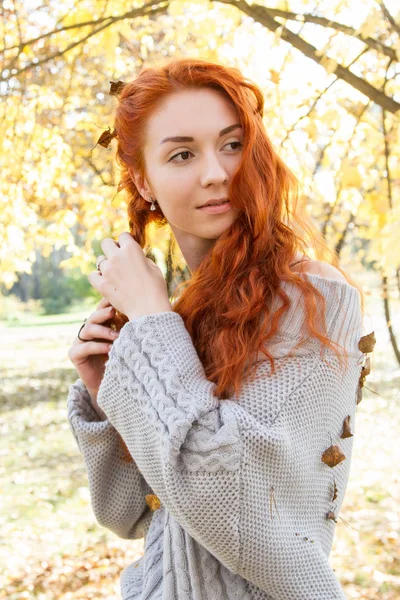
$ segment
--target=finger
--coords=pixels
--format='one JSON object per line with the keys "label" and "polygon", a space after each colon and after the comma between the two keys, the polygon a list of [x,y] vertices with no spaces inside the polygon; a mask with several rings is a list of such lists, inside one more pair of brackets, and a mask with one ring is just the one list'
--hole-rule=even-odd
{"label": "finger", "polygon": [[102,325],[87,322],[79,335],[85,340],[89,340],[100,339],[110,340],[114,341],[118,337],[118,333],[110,328]]}
{"label": "finger", "polygon": [[115,309],[110,305],[109,306],[101,309],[96,310],[96,311],[89,316],[86,322],[85,327],[90,323],[103,323],[112,317],[115,313]]}
{"label": "finger", "polygon": [[108,354],[112,348],[112,344],[108,342],[98,342],[90,341],[83,344],[74,344],[70,349],[69,353],[69,357],[73,362],[76,361],[82,360],[89,356],[95,355]]}
{"label": "finger", "polygon": [[97,306],[96,309],[97,310],[109,307],[110,306],[111,306],[110,302],[104,297],[103,297]]}
{"label": "finger", "polygon": [[100,265],[107,260],[107,257],[104,255],[98,255],[96,259],[96,271],[100,271],[101,273],[101,267]]}
{"label": "finger", "polygon": [[110,238],[105,238],[101,243],[101,247],[104,253],[104,255],[108,258],[117,254],[118,253],[119,245],[116,241]]}
{"label": "finger", "polygon": [[103,282],[101,273],[94,271],[88,275],[88,279],[90,284],[99,292],[102,293],[101,290]]}
{"label": "finger", "polygon": [[122,247],[125,245],[134,243],[135,245],[139,246],[132,236],[129,232],[124,232],[119,235],[118,240],[120,247]]}

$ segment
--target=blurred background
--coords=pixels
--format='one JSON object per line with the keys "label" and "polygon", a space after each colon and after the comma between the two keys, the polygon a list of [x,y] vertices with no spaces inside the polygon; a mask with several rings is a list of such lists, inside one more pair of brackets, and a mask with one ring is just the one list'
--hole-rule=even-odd
{"label": "blurred background", "polygon": [[[286,0],[154,1],[147,4],[137,0],[2,0],[0,7],[0,337],[0,430],[1,511],[0,516],[0,599],[119,599],[119,572],[143,552],[142,541],[121,540],[97,524],[91,510],[85,469],[66,419],[66,391],[77,376],[66,355],[80,325],[99,299],[87,282],[87,274],[94,269],[101,239],[128,230],[124,197],[117,193],[113,142],[107,149],[96,144],[101,133],[111,126],[116,99],[109,95],[109,82],[133,78],[143,66],[175,57],[203,57],[239,67],[265,93],[265,122],[268,133],[283,158],[298,177],[306,209],[340,258],[342,267],[362,285],[365,293],[365,334],[375,330],[377,340],[362,402],[358,406],[351,476],[332,551],[332,563],[349,599],[392,600],[400,598],[400,444],[400,134],[400,6],[397,0]],[[184,261],[172,243],[168,227],[151,232],[152,256],[164,271],[170,290],[188,275]]]}

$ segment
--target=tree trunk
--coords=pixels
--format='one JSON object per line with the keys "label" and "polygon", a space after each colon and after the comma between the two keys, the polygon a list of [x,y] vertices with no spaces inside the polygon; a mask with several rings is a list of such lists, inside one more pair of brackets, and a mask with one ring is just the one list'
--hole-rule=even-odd
{"label": "tree trunk", "polygon": [[384,307],[385,317],[393,350],[398,363],[400,366],[400,352],[395,335],[393,329],[390,316],[389,295],[388,279],[382,270],[381,272],[382,290],[382,294],[384,303]]}

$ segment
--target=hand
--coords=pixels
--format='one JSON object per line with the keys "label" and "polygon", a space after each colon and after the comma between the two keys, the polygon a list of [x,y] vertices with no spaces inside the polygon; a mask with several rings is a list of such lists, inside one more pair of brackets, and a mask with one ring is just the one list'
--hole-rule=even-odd
{"label": "hand", "polygon": [[141,316],[173,310],[168,298],[167,286],[162,272],[153,261],[145,257],[143,250],[128,232],[123,232],[118,239],[118,243],[109,238],[104,239],[100,245],[107,260],[101,260],[101,272],[96,271],[89,275],[89,283],[119,311],[132,320]]}
{"label": "hand", "polygon": [[76,337],[68,353],[70,359],[74,365],[80,378],[85,385],[90,395],[93,407],[102,420],[107,419],[104,413],[97,404],[97,395],[100,384],[104,374],[105,364],[108,359],[108,354],[112,346],[113,341],[118,338],[119,333],[101,324],[107,321],[114,315],[115,311],[108,301],[103,298],[98,305],[95,310],[88,318],[80,333],[81,338],[89,341],[85,342]]}

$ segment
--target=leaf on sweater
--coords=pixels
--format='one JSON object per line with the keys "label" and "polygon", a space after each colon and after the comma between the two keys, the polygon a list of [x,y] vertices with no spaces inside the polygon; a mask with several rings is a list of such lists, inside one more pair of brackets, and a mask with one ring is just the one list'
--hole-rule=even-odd
{"label": "leaf on sweater", "polygon": [[376,341],[374,331],[369,334],[360,338],[358,346],[359,350],[364,353],[369,353],[373,351]]}
{"label": "leaf on sweater", "polygon": [[362,391],[363,389],[361,385],[359,385],[357,389],[356,400],[356,405],[357,405],[361,402],[362,398]]}
{"label": "leaf on sweater", "polygon": [[352,435],[350,428],[350,420],[351,416],[349,414],[344,420],[343,425],[343,429],[342,433],[340,437],[343,439],[354,436]]}
{"label": "leaf on sweater", "polygon": [[359,380],[359,385],[357,390],[356,403],[357,405],[361,402],[362,398],[362,390],[365,384],[365,380],[368,374],[369,375],[371,371],[370,360],[370,359],[369,355],[366,359],[365,363],[362,368]]}
{"label": "leaf on sweater", "polygon": [[326,464],[331,468],[337,465],[341,462],[346,459],[346,457],[338,445],[332,445],[327,449],[326,449],[322,455],[322,461]]}
{"label": "leaf on sweater", "polygon": [[336,485],[335,479],[334,482],[333,496],[331,501],[333,502],[337,497],[338,489]]}
{"label": "leaf on sweater", "polygon": [[161,503],[158,497],[154,494],[147,494],[145,497],[146,503],[152,512],[160,508],[161,504]]}
{"label": "leaf on sweater", "polygon": [[326,519],[329,520],[333,520],[336,524],[337,522],[337,521],[335,513],[332,511],[328,511],[330,512],[326,513]]}
{"label": "leaf on sweater", "polygon": [[133,459],[124,441],[121,436],[119,436],[120,440],[120,443],[122,447],[123,452],[122,459],[125,462],[133,462]]}

